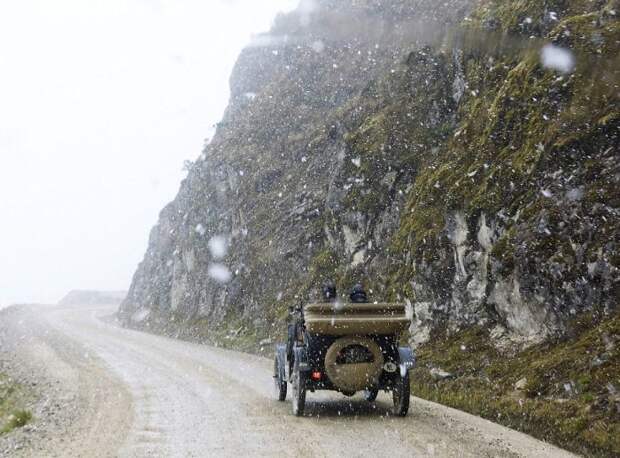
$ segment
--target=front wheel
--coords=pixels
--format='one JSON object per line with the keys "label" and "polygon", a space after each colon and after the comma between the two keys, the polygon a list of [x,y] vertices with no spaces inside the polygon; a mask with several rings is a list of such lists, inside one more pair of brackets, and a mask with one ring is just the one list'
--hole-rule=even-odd
{"label": "front wheel", "polygon": [[274,380],[275,392],[277,399],[282,402],[286,399],[287,391],[287,382],[281,376],[281,369],[279,359],[276,355],[274,363],[274,377],[273,375]]}
{"label": "front wheel", "polygon": [[293,397],[292,401],[293,409],[293,414],[296,416],[303,416],[305,407],[306,393],[306,374],[298,369],[295,369],[293,374],[292,387],[292,393]]}
{"label": "front wheel", "polygon": [[404,376],[398,375],[393,391],[393,403],[394,401],[393,412],[394,415],[403,417],[407,415],[409,409],[410,397],[410,381],[409,374],[407,371]]}

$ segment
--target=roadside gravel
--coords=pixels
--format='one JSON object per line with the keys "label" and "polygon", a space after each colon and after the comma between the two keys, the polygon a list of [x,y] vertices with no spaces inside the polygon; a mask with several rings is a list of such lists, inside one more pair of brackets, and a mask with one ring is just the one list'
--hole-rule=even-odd
{"label": "roadside gravel", "polygon": [[0,310],[0,371],[9,374],[29,392],[26,407],[33,415],[33,420],[25,426],[0,437],[0,457],[42,456],[46,457],[111,456],[124,440],[131,418],[131,397],[125,387],[94,354],[90,354],[83,345],[64,336],[47,324],[45,318],[48,308],[40,306],[16,306]]}

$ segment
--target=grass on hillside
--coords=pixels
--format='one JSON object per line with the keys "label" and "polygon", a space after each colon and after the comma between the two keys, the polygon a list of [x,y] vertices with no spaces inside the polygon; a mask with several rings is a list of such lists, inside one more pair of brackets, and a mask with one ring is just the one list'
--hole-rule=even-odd
{"label": "grass on hillside", "polygon": [[[488,333],[476,327],[449,337],[440,337],[418,349],[418,367],[412,375],[412,388],[415,395],[481,416],[567,449],[591,456],[620,456],[620,315],[600,319],[590,315],[572,321],[568,338],[539,344],[513,355],[500,354],[490,342]],[[453,377],[443,380],[434,380],[429,371],[435,366],[451,373]]]}
{"label": "grass on hillside", "polygon": [[25,425],[32,420],[32,414],[30,411],[23,409],[24,392],[23,388],[6,375],[0,374],[0,435],[5,434]]}

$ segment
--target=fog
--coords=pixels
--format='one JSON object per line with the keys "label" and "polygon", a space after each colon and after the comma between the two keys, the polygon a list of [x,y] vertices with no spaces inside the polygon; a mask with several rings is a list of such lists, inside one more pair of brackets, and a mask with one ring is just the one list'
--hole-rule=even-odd
{"label": "fog", "polygon": [[183,176],[183,161],[196,158],[221,117],[228,98],[228,79],[237,55],[253,34],[267,30],[278,12],[293,9],[296,0],[211,0],[207,1],[123,0],[88,1],[78,0],[27,0],[0,4],[0,306],[16,302],[55,302],[71,289],[126,289],[146,248],[149,231],[156,221],[159,210],[174,197]]}

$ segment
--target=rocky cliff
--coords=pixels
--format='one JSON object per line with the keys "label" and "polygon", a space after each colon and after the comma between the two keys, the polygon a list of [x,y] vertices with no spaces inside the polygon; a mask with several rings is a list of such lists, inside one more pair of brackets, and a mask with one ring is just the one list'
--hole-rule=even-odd
{"label": "rocky cliff", "polygon": [[[612,414],[617,402],[607,384],[618,372],[617,334],[613,332],[620,294],[619,91],[619,6],[616,0],[558,0],[506,2],[497,0],[303,1],[297,11],[278,18],[271,31],[242,52],[231,78],[231,102],[213,140],[192,166],[175,200],[163,210],[119,315],[130,325],[244,347],[279,337],[289,304],[310,300],[324,279],[334,279],[342,290],[361,279],[376,299],[410,302],[416,319],[410,333],[430,369],[435,362],[432,350],[441,342],[467,348],[474,336],[485,342],[482,361],[463,351],[458,358],[476,360],[475,372],[499,358],[583,338],[593,329],[611,327],[596,345],[609,353],[591,396],[604,396]],[[558,395],[564,377],[578,377],[556,368],[558,379],[543,386],[530,383],[529,397]],[[445,355],[436,355],[460,377],[459,365]],[[449,398],[440,400],[468,409]]]}
{"label": "rocky cliff", "polygon": [[[215,136],[190,171],[176,199],[162,211],[158,225],[153,229],[148,250],[120,312],[129,317],[138,310],[146,323],[168,323],[171,317],[191,323],[200,319],[201,326],[220,329],[222,325],[247,326],[263,334],[271,332],[271,323],[283,320],[288,303],[305,299],[320,277],[338,277],[352,269],[363,269],[388,246],[389,238],[398,228],[400,212],[406,201],[405,189],[414,179],[413,150],[405,155],[376,139],[377,157],[361,157],[355,146],[355,136],[374,134],[373,114],[385,107],[384,93],[394,83],[392,75],[407,73],[407,50],[417,49],[423,44],[424,32],[416,37],[415,24],[434,19],[430,2],[421,2],[423,16],[415,16],[415,8],[399,4],[397,9],[383,9],[378,2],[304,2],[296,13],[278,18],[272,31],[242,53],[231,78],[231,101]],[[450,16],[459,22],[466,12],[466,2],[452,0],[441,9],[441,21]],[[208,242],[216,237],[229,248],[224,259],[213,259]],[[209,267],[224,266],[233,278],[223,284],[209,275]],[[373,238],[376,242],[370,253],[363,251]],[[394,86],[394,99],[403,88]],[[410,145],[421,152],[423,145]]]}

